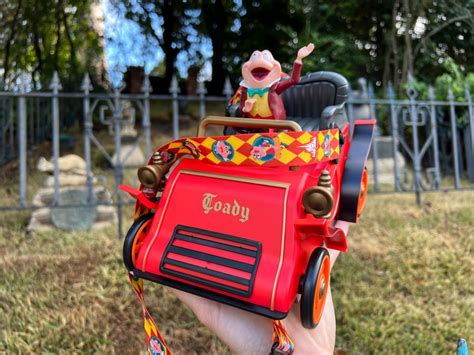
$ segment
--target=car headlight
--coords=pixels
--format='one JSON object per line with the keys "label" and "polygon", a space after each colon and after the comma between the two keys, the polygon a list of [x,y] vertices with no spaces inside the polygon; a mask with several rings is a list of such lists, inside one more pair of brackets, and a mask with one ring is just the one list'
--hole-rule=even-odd
{"label": "car headlight", "polygon": [[139,168],[137,174],[138,178],[142,185],[148,188],[158,188],[160,184],[162,179],[166,173],[165,166],[161,165],[147,165]]}
{"label": "car headlight", "polygon": [[311,214],[315,217],[330,218],[330,213],[334,205],[333,191],[330,174],[327,170],[323,170],[321,173],[318,184],[318,186],[313,186],[307,189],[304,193],[302,198],[302,202],[306,212]]}

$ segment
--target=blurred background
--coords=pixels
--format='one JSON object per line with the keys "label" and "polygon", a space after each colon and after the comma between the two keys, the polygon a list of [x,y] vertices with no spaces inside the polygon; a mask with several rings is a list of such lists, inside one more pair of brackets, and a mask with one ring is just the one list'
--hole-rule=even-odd
{"label": "blurred background", "polygon": [[[194,135],[200,119],[209,114],[224,115],[226,103],[239,85],[241,65],[255,49],[269,49],[288,73],[299,48],[312,41],[317,49],[304,61],[303,74],[319,71],[333,71],[345,76],[350,86],[344,112],[349,120],[376,118],[377,132],[368,164],[371,177],[370,196],[360,224],[351,229],[348,252],[337,263],[331,280],[338,324],[336,347],[340,353],[454,353],[458,337],[474,339],[474,232],[474,107],[471,100],[474,89],[474,1],[425,1],[421,0],[371,1],[304,1],[46,0],[0,0],[0,352],[144,352],[139,306],[127,284],[127,276],[121,260],[121,241],[133,219],[133,202],[117,190],[121,183],[137,185],[136,168],[145,162],[155,148],[175,137]],[[178,353],[229,353],[228,349],[162,286],[147,284],[150,307],[173,350]]]}
{"label": "blurred background", "polygon": [[473,46],[472,33],[472,3],[468,1],[339,1],[335,4],[321,1],[167,1],[116,0],[98,1],[10,1],[2,1],[1,71],[4,88],[12,88],[21,72],[27,72],[35,89],[43,88],[50,81],[54,70],[58,72],[65,89],[79,89],[84,73],[89,73],[94,82],[106,88],[118,84],[125,73],[138,70],[157,78],[156,91],[167,93],[173,73],[182,79],[195,75],[204,80],[210,93],[221,94],[225,77],[230,76],[234,83],[238,81],[241,63],[257,48],[267,48],[289,69],[298,48],[310,42],[317,44],[315,53],[305,63],[305,70],[312,71],[323,69],[337,71],[353,82],[360,77],[364,77],[378,87],[386,87],[389,81],[397,88],[407,81],[408,73],[412,73],[422,85],[454,83],[458,95],[462,95],[462,78],[472,85]]}

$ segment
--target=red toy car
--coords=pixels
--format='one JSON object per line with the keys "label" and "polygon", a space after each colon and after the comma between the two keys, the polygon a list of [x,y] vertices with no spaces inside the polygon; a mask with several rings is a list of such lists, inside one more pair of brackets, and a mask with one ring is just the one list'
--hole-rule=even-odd
{"label": "red toy car", "polygon": [[[306,328],[314,328],[320,320],[330,278],[329,248],[345,251],[347,247],[345,233],[334,226],[336,220],[356,222],[362,210],[367,192],[367,172],[365,167],[375,124],[373,120],[354,122],[352,135],[342,107],[347,93],[347,82],[338,74],[323,72],[305,76],[284,98],[289,118],[282,121],[220,117],[208,117],[201,122],[198,137],[181,139],[170,143],[155,152],[148,165],[139,169],[140,190],[125,185],[121,187],[137,199],[136,218],[125,239],[123,253],[125,264],[134,275],[275,319],[284,319],[300,293],[301,321]],[[309,118],[297,104],[308,90],[312,92],[319,88],[319,102],[299,102],[303,105],[319,106],[319,116],[309,113],[320,126],[304,130]],[[226,126],[226,136],[205,137],[204,132],[208,125]],[[238,133],[230,127],[244,127],[251,130]],[[325,95],[325,90],[333,90],[333,95]]]}

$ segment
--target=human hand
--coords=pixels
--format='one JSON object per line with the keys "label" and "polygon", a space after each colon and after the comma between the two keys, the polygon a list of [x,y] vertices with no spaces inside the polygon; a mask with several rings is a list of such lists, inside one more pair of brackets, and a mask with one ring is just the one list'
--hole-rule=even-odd
{"label": "human hand", "polygon": [[315,47],[313,43],[309,43],[307,46],[300,48],[297,54],[297,58],[296,61],[301,62],[303,58],[304,58],[311,54],[313,51]]}
{"label": "human hand", "polygon": [[244,102],[243,112],[250,112],[253,108],[256,101],[255,99],[246,99],[245,104]]}
{"label": "human hand", "polygon": [[[268,354],[272,346],[272,320],[252,313],[177,290],[173,289],[178,298],[190,307],[200,321],[217,335],[230,349],[234,354]],[[319,325],[314,329],[307,329],[302,326],[300,318],[300,305],[295,303],[287,316],[283,321],[289,335],[295,345],[295,354],[333,354],[335,345],[336,325],[334,307],[330,288],[329,286],[324,309]],[[329,249],[330,258],[332,267],[340,252]],[[338,221],[335,226],[341,229],[347,234],[349,223]]]}

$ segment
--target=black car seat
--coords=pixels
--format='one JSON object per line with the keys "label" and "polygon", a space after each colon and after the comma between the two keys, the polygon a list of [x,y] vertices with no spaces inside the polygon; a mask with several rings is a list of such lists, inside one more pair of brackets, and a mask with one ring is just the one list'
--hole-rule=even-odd
{"label": "black car seat", "polygon": [[[287,116],[287,120],[292,120],[300,124],[304,131],[316,131],[336,127],[342,127],[347,120],[343,107],[348,95],[349,84],[345,77],[335,72],[323,71],[308,74],[300,79],[299,83],[293,86],[284,92],[282,96]],[[226,115],[234,117],[240,116],[239,104],[231,106],[227,106]],[[231,127],[225,127],[224,134],[233,134],[237,131]]]}
{"label": "black car seat", "polygon": [[286,111],[288,120],[292,120],[300,124],[303,130],[308,131],[314,131],[326,129],[336,125],[340,127],[346,122],[346,118],[343,106],[347,99],[349,87],[348,81],[341,75],[335,72],[323,71],[311,73],[301,78],[299,83],[284,92],[282,96]]}

